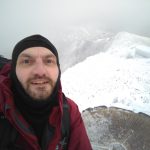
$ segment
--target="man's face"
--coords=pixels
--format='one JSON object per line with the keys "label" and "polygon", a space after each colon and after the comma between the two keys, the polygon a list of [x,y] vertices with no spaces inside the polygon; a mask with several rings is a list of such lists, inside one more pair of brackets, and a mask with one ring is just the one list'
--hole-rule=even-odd
{"label": "man's face", "polygon": [[52,93],[56,83],[59,73],[58,65],[57,64],[57,60],[55,56],[49,49],[42,47],[31,47],[33,48],[29,48],[20,53],[17,60],[16,69],[16,74],[18,79],[28,95],[30,95],[33,99],[38,100],[44,100],[49,97]]}

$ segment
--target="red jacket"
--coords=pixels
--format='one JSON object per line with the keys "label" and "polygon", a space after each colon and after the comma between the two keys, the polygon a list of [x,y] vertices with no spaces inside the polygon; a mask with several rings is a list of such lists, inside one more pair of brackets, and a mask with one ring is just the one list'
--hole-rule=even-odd
{"label": "red jacket", "polygon": [[[32,131],[30,125],[25,121],[23,117],[16,108],[13,101],[13,98],[11,90],[10,91],[11,82],[8,76],[10,69],[11,69],[9,64],[6,64],[0,72],[0,149],[4,149],[8,150],[9,148],[12,150],[13,144],[15,144],[15,150],[41,150],[40,146],[39,146],[37,137],[35,135]],[[91,145],[88,138],[81,115],[79,111],[78,107],[72,100],[68,99],[68,103],[70,108],[70,137],[68,145],[68,150],[92,150]],[[54,135],[50,141],[49,136],[49,128],[47,128],[45,137],[47,142],[45,147],[44,150],[55,150],[61,138],[61,119],[63,111],[62,106],[63,101],[62,98],[62,91],[60,87],[58,94],[59,92],[58,98],[59,96],[59,106],[55,106],[50,114],[49,119],[49,124],[55,128],[55,130]]]}

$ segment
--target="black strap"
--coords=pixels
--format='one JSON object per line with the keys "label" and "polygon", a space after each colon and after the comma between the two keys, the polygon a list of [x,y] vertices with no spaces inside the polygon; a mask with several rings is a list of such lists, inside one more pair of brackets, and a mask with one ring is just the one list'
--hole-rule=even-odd
{"label": "black strap", "polygon": [[1,55],[0,56],[0,71],[2,69],[5,64],[11,61],[12,60],[10,60],[6,58]]}
{"label": "black strap", "polygon": [[70,117],[69,110],[69,106],[67,102],[67,99],[63,93],[63,110],[62,125],[62,139],[60,143],[62,148],[64,149],[62,150],[67,150],[67,147],[69,139],[70,129]]}

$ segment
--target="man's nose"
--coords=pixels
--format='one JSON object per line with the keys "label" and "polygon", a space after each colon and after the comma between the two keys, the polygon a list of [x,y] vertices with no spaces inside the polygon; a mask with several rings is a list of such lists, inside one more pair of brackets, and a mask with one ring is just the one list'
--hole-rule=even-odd
{"label": "man's nose", "polygon": [[34,75],[42,76],[46,75],[46,71],[47,73],[46,68],[43,62],[38,62],[36,63],[35,64],[33,70]]}

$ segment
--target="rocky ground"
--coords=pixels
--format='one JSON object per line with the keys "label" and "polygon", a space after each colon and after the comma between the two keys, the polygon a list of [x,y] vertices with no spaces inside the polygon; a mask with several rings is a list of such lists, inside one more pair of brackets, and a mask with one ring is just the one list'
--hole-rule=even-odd
{"label": "rocky ground", "polygon": [[150,118],[148,115],[141,113],[135,113],[131,111],[126,110],[114,107],[106,107],[100,106],[100,107],[88,109],[83,112],[82,114],[86,127],[89,137],[93,147],[93,150],[149,150],[150,148]]}

